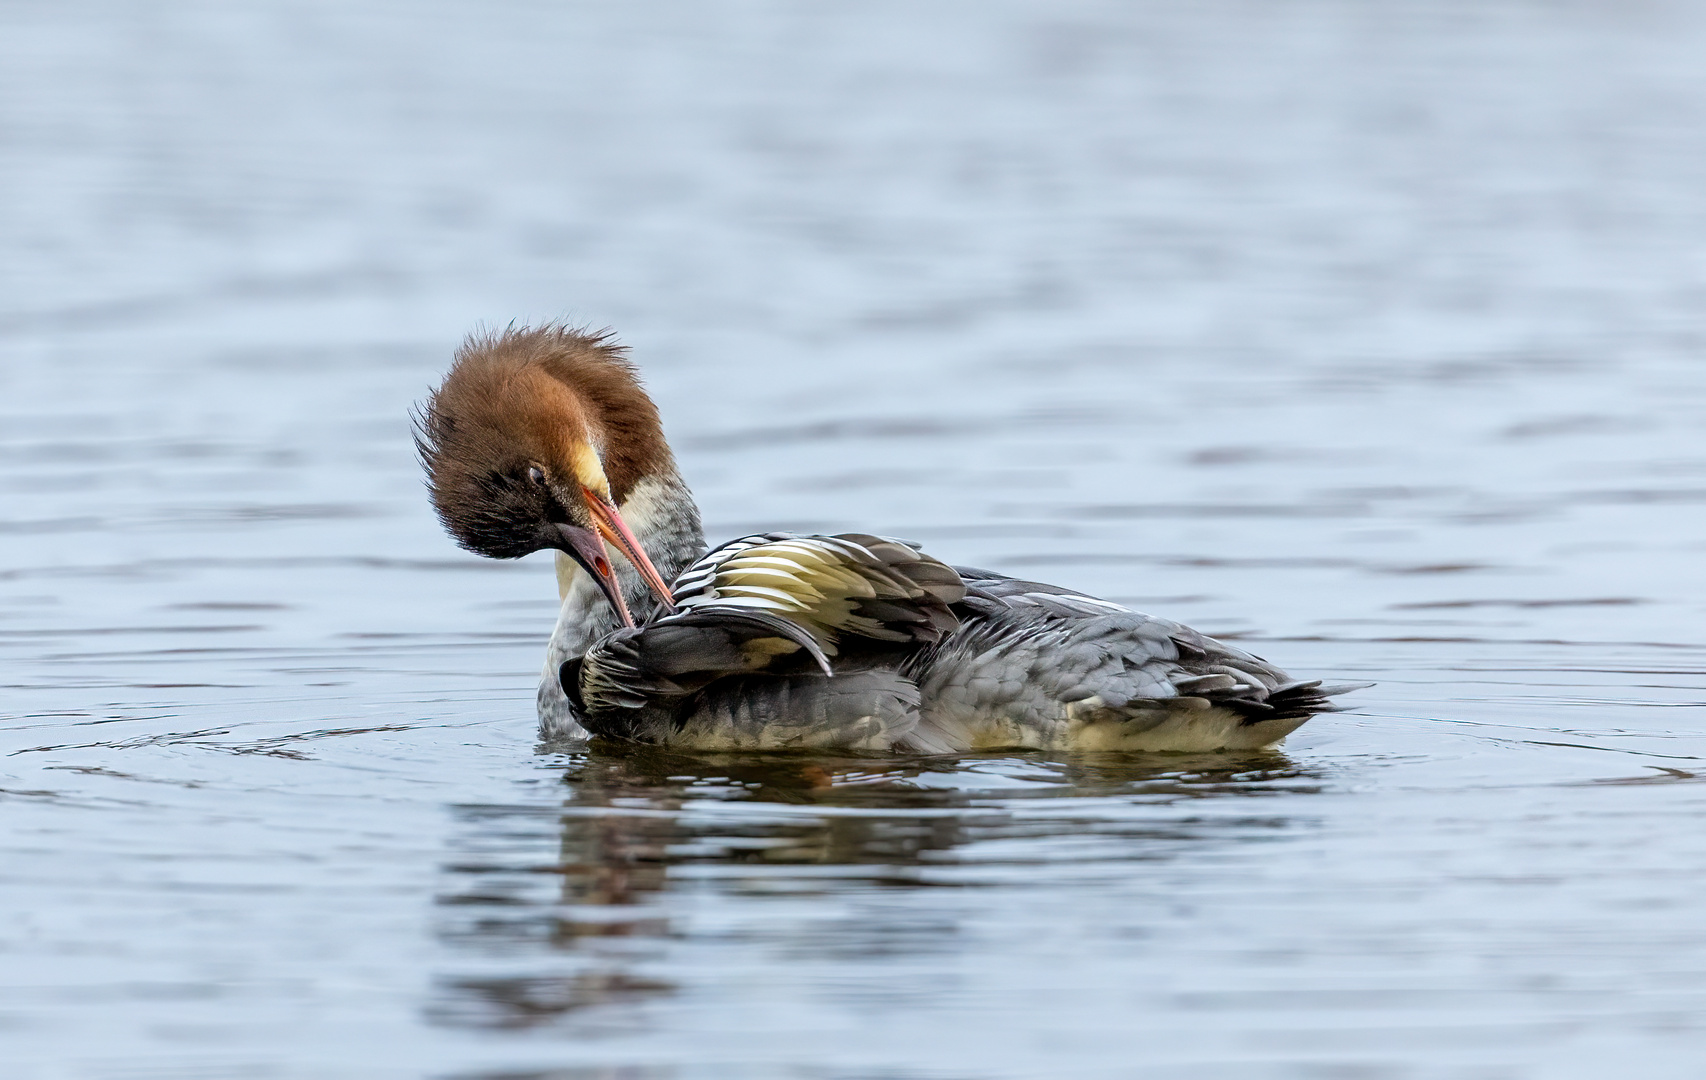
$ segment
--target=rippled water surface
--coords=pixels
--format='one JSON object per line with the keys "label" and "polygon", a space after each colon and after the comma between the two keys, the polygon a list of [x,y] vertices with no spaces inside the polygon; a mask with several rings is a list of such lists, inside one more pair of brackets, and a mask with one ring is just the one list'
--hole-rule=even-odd
{"label": "rippled water surface", "polygon": [[[20,1080],[435,1077],[450,1080],[1697,1077],[1706,1058],[1706,443],[1706,9],[1678,3],[1077,2],[501,4],[18,2],[0,16],[0,1058]],[[714,538],[760,528],[877,530],[917,538],[942,557],[1073,585],[1225,635],[1299,673],[1379,683],[1264,756],[707,757],[535,746],[532,690],[556,603],[548,560],[493,564],[455,550],[429,516],[405,418],[470,326],[559,316],[618,327],[644,368]]]}

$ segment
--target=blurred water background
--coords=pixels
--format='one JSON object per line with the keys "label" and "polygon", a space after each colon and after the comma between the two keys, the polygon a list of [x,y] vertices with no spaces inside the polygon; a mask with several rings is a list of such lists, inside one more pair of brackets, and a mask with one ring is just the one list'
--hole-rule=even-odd
{"label": "blurred water background", "polygon": [[[13,0],[0,8],[0,1070],[15,1080],[438,1077],[457,1080],[1692,1077],[1706,1060],[1706,443],[1706,6],[1669,2],[871,0],[858,4]],[[531,703],[556,596],[547,558],[499,565],[456,551],[427,512],[405,419],[470,327],[555,317],[617,328],[644,368],[714,539],[761,529],[867,529],[918,538],[941,557],[1073,585],[1225,635],[1299,673],[1379,682],[1269,755],[903,760],[539,752]]]}

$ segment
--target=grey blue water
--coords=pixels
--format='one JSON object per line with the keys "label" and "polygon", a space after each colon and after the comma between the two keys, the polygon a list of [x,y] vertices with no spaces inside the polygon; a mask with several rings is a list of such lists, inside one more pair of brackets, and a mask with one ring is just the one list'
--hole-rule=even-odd
{"label": "grey blue water", "polygon": [[[19,0],[0,8],[0,1068],[15,1080],[843,1080],[1698,1077],[1706,1050],[1706,7],[1686,2],[871,0],[858,4]],[[878,531],[917,539],[942,558],[1075,586],[1220,634],[1298,673],[1377,684],[1264,755],[900,759],[543,751],[534,741],[533,690],[556,602],[549,559],[489,563],[455,549],[427,510],[406,419],[471,327],[551,318],[616,327],[642,366],[713,538],[761,529]]]}

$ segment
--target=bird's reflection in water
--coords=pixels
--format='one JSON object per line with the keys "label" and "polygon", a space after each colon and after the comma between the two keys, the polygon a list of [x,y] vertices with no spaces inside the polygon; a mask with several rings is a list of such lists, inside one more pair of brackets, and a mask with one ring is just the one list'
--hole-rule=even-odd
{"label": "bird's reflection in water", "polygon": [[[767,754],[692,754],[640,748],[592,749],[571,754],[561,780],[568,797],[558,805],[461,807],[464,831],[442,903],[441,939],[474,962],[440,982],[432,1016],[440,1023],[496,1029],[560,1025],[601,1030],[645,1030],[648,1006],[675,993],[711,952],[761,934],[786,955],[869,959],[955,948],[953,904],[918,908],[907,918],[848,917],[843,908],[876,890],[1035,885],[1038,867],[1061,865],[1062,837],[1105,841],[1081,857],[1110,865],[1171,858],[1181,844],[1284,827],[1286,817],[1240,814],[1201,819],[1159,810],[1188,800],[1313,791],[1318,779],[1277,752],[1189,755],[996,755],[944,758]],[[753,929],[751,905],[792,900],[790,942],[768,921]]]}

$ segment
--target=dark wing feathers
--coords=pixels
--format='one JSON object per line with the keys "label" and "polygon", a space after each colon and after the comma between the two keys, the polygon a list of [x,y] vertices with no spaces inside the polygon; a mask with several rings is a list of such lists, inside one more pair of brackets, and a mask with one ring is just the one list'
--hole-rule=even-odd
{"label": "dark wing feathers", "polygon": [[798,673],[803,653],[826,675],[832,674],[831,661],[854,638],[865,657],[874,649],[910,649],[937,642],[960,626],[951,607],[965,592],[955,571],[902,541],[865,534],[814,536],[766,534],[742,538],[713,550],[679,576],[673,589],[678,612],[654,618],[645,626],[617,631],[596,643],[579,664],[563,675],[576,681],[583,710],[644,707],[655,697],[694,694],[719,677],[767,672]]}
{"label": "dark wing feathers", "polygon": [[830,673],[829,662],[810,634],[786,619],[765,612],[736,610],[683,613],[656,621],[644,627],[617,630],[598,642],[582,659],[571,661],[576,689],[568,688],[570,673],[565,670],[565,688],[584,710],[643,707],[654,697],[674,697],[693,693],[719,677],[763,671],[780,657],[806,653],[826,675]]}

